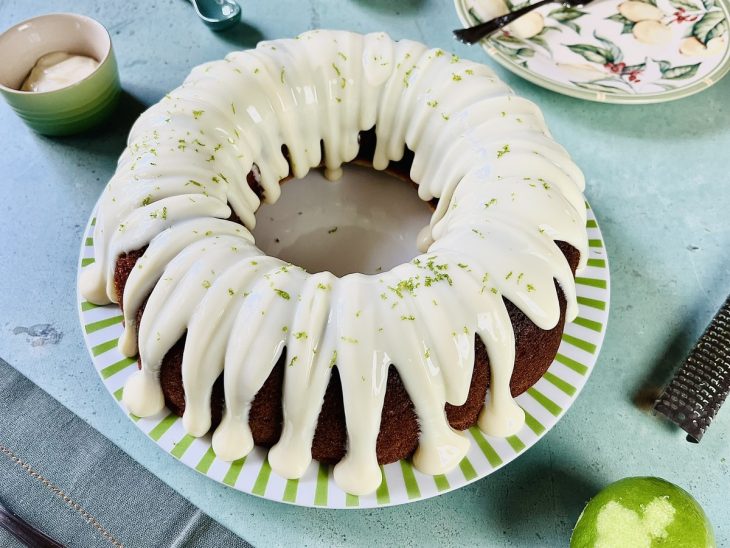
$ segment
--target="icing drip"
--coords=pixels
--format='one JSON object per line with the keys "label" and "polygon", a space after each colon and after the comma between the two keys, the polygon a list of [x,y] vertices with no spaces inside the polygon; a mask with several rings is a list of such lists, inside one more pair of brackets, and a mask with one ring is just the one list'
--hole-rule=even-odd
{"label": "icing drip", "polygon": [[[582,269],[587,259],[583,176],[563,149],[552,140],[537,106],[516,96],[486,67],[407,40],[394,42],[384,33],[361,35],[346,32],[310,31],[293,40],[275,40],[195,68],[182,85],[142,115],[134,125],[116,171],[100,200],[94,236],[96,262],[84,270],[80,283],[84,297],[99,304],[118,300],[112,280],[117,256],[149,245],[128,279],[123,299],[126,330],[119,347],[128,357],[140,353],[142,368],[128,381],[122,398],[136,415],[150,415],[165,406],[159,382],[159,367],[167,351],[186,333],[182,373],[186,402],[183,425],[190,434],[201,437],[211,426],[211,388],[223,370],[226,405],[222,421],[213,434],[213,448],[220,458],[231,461],[247,454],[254,445],[247,418],[252,401],[284,351],[286,367],[283,394],[283,432],[268,456],[272,469],[285,478],[300,478],[310,463],[312,439],[333,366],[339,368],[348,434],[347,456],[333,469],[336,483],[356,495],[374,491],[382,481],[375,450],[389,366],[395,365],[418,414],[421,434],[413,465],[423,473],[438,474],[452,470],[468,451],[468,439],[448,426],[443,406],[466,401],[474,363],[474,336],[479,336],[487,347],[491,369],[490,398],[478,421],[485,433],[506,437],[520,430],[525,415],[510,396],[509,383],[515,358],[514,333],[502,298],[512,300],[539,328],[552,329],[560,314],[554,279],[566,294],[568,321],[578,313],[573,276],[554,240],[565,240],[580,251]],[[267,202],[276,201],[284,176],[302,177],[323,161],[328,178],[338,178],[342,164],[356,158],[359,132],[376,127],[375,169],[402,158],[406,147],[414,152],[411,175],[423,200],[439,199],[430,224],[418,235],[422,255],[387,272],[369,276],[353,274],[338,278],[329,273],[311,274],[260,252],[246,228],[227,220],[232,211],[251,229],[260,200],[245,178],[253,170]],[[134,315],[149,294],[139,327]]]}

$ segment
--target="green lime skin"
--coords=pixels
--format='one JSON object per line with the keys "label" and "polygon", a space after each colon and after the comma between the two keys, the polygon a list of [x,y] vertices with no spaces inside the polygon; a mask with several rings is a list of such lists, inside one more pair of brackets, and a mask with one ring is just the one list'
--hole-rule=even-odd
{"label": "green lime skin", "polygon": [[570,548],[716,548],[711,522],[701,507],[689,493],[678,486],[657,477],[630,477],[618,481],[608,486],[591,499],[580,516],[572,534]]}

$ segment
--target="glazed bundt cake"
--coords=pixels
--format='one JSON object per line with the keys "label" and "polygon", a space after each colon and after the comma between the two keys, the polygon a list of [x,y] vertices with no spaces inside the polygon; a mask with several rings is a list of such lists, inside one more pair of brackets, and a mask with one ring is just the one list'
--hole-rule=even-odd
{"label": "glazed bundt cake", "polygon": [[[512,398],[540,379],[557,352],[564,323],[577,315],[574,275],[588,260],[582,173],[551,138],[538,107],[514,94],[486,67],[409,40],[394,42],[386,35],[313,30],[294,39],[261,42],[255,50],[232,53],[223,60],[196,67],[182,85],[140,116],[134,125],[116,171],[99,201],[94,236],[96,262],[84,270],[80,283],[82,295],[93,303],[119,302],[123,309],[125,330],[119,344],[125,356],[139,356],[140,369],[124,386],[123,401],[132,413],[146,417],[167,406],[182,417],[186,432],[199,437],[212,430],[213,451],[225,461],[243,457],[256,445],[268,447],[270,468],[285,478],[300,478],[313,459],[335,464],[334,479],[341,488],[356,495],[374,491],[382,481],[379,465],[411,456],[417,470],[438,475],[456,467],[470,444],[458,431],[477,424],[488,435],[509,436],[521,428],[525,414]],[[337,277],[328,272],[311,273],[259,251],[250,232],[260,203],[277,201],[282,179],[304,177],[312,167],[323,166],[327,178],[338,179],[343,162],[369,161],[376,170],[390,169],[416,183],[419,197],[435,206],[430,224],[418,235],[421,255],[384,273]]]}

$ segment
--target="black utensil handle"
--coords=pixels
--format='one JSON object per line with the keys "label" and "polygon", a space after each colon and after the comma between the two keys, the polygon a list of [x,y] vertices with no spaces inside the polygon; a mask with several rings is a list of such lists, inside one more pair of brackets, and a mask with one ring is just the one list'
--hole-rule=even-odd
{"label": "black utensil handle", "polygon": [[556,0],[542,0],[538,2],[521,8],[515,11],[495,18],[470,28],[454,31],[458,38],[469,43],[475,43],[489,34],[507,25],[522,16],[546,4],[555,3]]}
{"label": "black utensil handle", "polygon": [[64,546],[35,528],[13,513],[0,504],[0,527],[5,529],[23,543],[30,547],[36,548],[64,548]]}
{"label": "black utensil handle", "polygon": [[729,296],[686,359],[684,363],[654,405],[654,409],[674,422],[688,434],[687,440],[695,443],[699,442],[730,391],[730,298]]}

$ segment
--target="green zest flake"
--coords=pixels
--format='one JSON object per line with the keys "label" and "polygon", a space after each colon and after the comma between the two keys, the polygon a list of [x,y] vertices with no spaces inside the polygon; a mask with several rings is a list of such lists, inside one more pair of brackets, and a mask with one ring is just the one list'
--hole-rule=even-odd
{"label": "green zest flake", "polygon": [[[498,294],[497,288],[493,287],[489,290],[494,294]],[[528,289],[529,291],[529,287],[528,285]]]}
{"label": "green zest flake", "polygon": [[257,261],[252,261],[254,260],[250,261],[250,265],[255,266],[258,264]]}
{"label": "green zest flake", "polygon": [[470,75],[474,75],[474,71],[471,69],[466,69],[465,72],[466,74],[472,76]]}
{"label": "green zest flake", "polygon": [[286,333],[287,331],[288,333],[288,328],[287,326],[283,326],[282,328],[282,332]]}
{"label": "green zest flake", "polygon": [[520,273],[517,278],[517,283],[519,284],[521,281],[524,275],[524,273]]}
{"label": "green zest flake", "polygon": [[462,79],[462,78],[459,74],[455,73],[452,73],[452,80],[456,82],[461,81]]}
{"label": "green zest flake", "polygon": [[185,139],[179,139],[178,142],[178,149],[184,151],[187,145],[187,143]]}
{"label": "green zest flake", "polygon": [[497,159],[499,159],[510,151],[510,148],[508,144],[505,144],[501,149],[497,151]]}
{"label": "green zest flake", "polygon": [[401,320],[415,321],[415,316],[413,315],[407,315],[409,316],[402,315],[401,318]]}
{"label": "green zest flake", "polygon": [[290,297],[289,293],[285,291],[280,289],[274,288],[274,291],[281,297],[286,300],[290,300]]}
{"label": "green zest flake", "polygon": [[513,275],[513,271],[511,271],[505,276],[505,280],[509,280],[512,276]]}
{"label": "green zest flake", "polygon": [[333,68],[335,72],[338,77],[341,77],[341,72],[337,65],[333,62],[332,64],[332,68]]}
{"label": "green zest flake", "polygon": [[469,268],[467,264],[463,263],[458,263],[457,265],[458,267],[463,269],[467,269]]}
{"label": "green zest flake", "polygon": [[337,358],[337,352],[336,349],[333,353],[333,354],[330,361],[329,366],[331,368],[335,365]]}
{"label": "green zest flake", "polygon": [[342,336],[339,338],[345,342],[346,342],[354,344],[358,344],[359,342],[359,340],[355,338],[344,336]]}
{"label": "green zest flake", "polygon": [[328,284],[324,284],[320,282],[317,286],[318,288],[319,289],[327,291],[327,290],[331,289],[331,286]]}
{"label": "green zest flake", "polygon": [[285,67],[282,67],[280,73],[280,80],[282,84],[285,84]]}
{"label": "green zest flake", "polygon": [[460,58],[457,55],[453,54],[452,53],[451,59],[451,64],[459,62]]}
{"label": "green zest flake", "polygon": [[204,112],[204,110],[194,110],[192,111],[193,113],[194,119],[199,119],[202,115]]}
{"label": "green zest flake", "polygon": [[297,340],[305,339],[309,337],[308,336],[306,332],[302,331],[295,333],[294,336]]}
{"label": "green zest flake", "polygon": [[233,296],[235,295],[235,291],[231,288],[228,288],[228,292],[229,296]]}
{"label": "green zest flake", "polygon": [[211,282],[207,280],[203,280],[202,285],[205,289],[207,289],[211,287]]}
{"label": "green zest flake", "polygon": [[407,70],[404,75],[403,79],[403,83],[405,87],[409,87],[409,80],[415,68],[415,66]]}
{"label": "green zest flake", "polygon": [[449,116],[446,114],[445,113],[441,113],[442,118],[444,121],[448,121],[449,120]]}
{"label": "green zest flake", "polygon": [[342,102],[342,98],[338,97],[335,97],[335,99],[337,103],[341,103]]}
{"label": "green zest flake", "polygon": [[358,318],[361,316],[362,311],[360,310],[359,310],[355,313],[355,317]]}
{"label": "green zest flake", "polygon": [[432,108],[436,108],[438,105],[438,101],[436,100],[427,101],[426,105]]}
{"label": "green zest flake", "polygon": [[204,233],[204,236],[209,237],[214,233],[210,230],[209,230]]}
{"label": "green zest flake", "polygon": [[203,186],[201,183],[191,179],[186,183],[185,182],[185,186],[191,185],[191,184],[195,186],[200,187],[202,188]]}
{"label": "green zest flake", "polygon": [[403,293],[406,292],[410,293],[413,296],[415,296],[415,290],[420,284],[420,282],[416,282],[414,278],[408,278],[410,279],[400,281],[395,287],[387,287],[392,291],[400,298],[403,298]]}
{"label": "green zest flake", "polygon": [[152,198],[151,194],[149,195],[148,195],[142,200],[141,205],[142,206],[146,206],[150,204],[152,202]]}
{"label": "green zest flake", "polygon": [[235,116],[236,112],[236,108],[234,103],[231,103],[232,114],[233,113]]}
{"label": "green zest flake", "polygon": [[163,207],[161,211],[157,210],[149,214],[151,218],[159,218],[163,220],[167,220],[167,208]]}
{"label": "green zest flake", "polygon": [[535,287],[531,284],[527,284],[527,291],[530,292],[534,292],[536,290]]}
{"label": "green zest flake", "polygon": [[227,183],[229,183],[229,182],[226,176],[222,173],[218,173],[218,175],[221,179]]}
{"label": "green zest flake", "polygon": [[438,48],[435,52],[435,57],[440,57],[444,55],[446,53],[443,50],[439,49]]}
{"label": "green zest flake", "polygon": [[494,205],[496,205],[497,201],[497,199],[496,198],[492,198],[490,201],[485,203],[485,207],[488,208]]}
{"label": "green zest flake", "polygon": [[255,68],[253,72],[254,74],[258,74],[260,71],[261,70],[257,67],[258,68]]}
{"label": "green zest flake", "polygon": [[438,302],[434,299],[433,298],[432,302],[434,306],[438,306]]}
{"label": "green zest flake", "polygon": [[123,224],[123,223],[119,225],[118,230],[118,231],[123,232],[126,230],[126,224]]}
{"label": "green zest flake", "polygon": [[298,356],[294,356],[290,362],[289,365],[290,367],[295,365],[296,361],[298,360]]}
{"label": "green zest flake", "polygon": [[339,56],[344,60],[346,61],[348,58],[343,52],[339,51],[337,53],[338,57]]}
{"label": "green zest flake", "polygon": [[335,227],[333,228],[328,230],[328,234],[332,234],[336,232],[338,228],[339,227]]}
{"label": "green zest flake", "polygon": [[387,296],[386,293],[382,293],[381,292],[380,297],[382,300],[387,300]]}
{"label": "green zest flake", "polygon": [[215,156],[211,154],[211,156],[205,161],[210,162],[211,162],[215,160]]}
{"label": "green zest flake", "polygon": [[428,359],[429,357],[430,359],[430,348],[427,348],[424,353],[424,358]]}
{"label": "green zest flake", "polygon": [[377,332],[380,333],[381,333],[385,330],[384,329],[383,327],[379,327]]}
{"label": "green zest flake", "polygon": [[216,152],[222,148],[222,144],[218,143],[220,144],[216,144],[216,146],[214,148],[214,152]]}
{"label": "green zest flake", "polygon": [[500,113],[501,117],[506,117],[507,113],[505,111],[501,111]]}
{"label": "green zest flake", "polygon": [[463,327],[463,331],[465,334],[469,334],[469,331],[467,326],[465,326]]}

